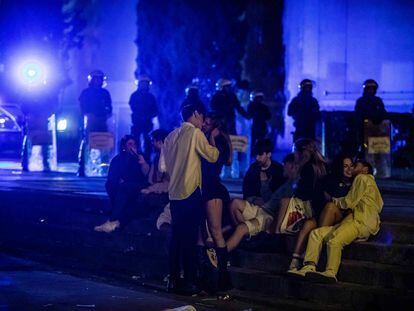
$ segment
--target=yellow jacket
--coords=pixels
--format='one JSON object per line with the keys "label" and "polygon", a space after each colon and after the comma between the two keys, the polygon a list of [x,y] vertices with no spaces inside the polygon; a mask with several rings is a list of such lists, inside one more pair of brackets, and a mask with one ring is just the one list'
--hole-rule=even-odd
{"label": "yellow jacket", "polygon": [[354,221],[366,227],[371,235],[375,235],[379,230],[380,222],[379,213],[381,212],[383,205],[383,201],[375,180],[374,176],[367,174],[358,174],[354,180],[350,190],[346,196],[338,199],[334,199],[334,203],[341,209],[351,209],[352,211]]}
{"label": "yellow jacket", "polygon": [[169,197],[170,200],[182,200],[187,198],[195,191],[197,187],[201,187],[201,157],[210,162],[216,162],[219,155],[218,149],[210,145],[207,139],[200,129],[196,128],[193,124],[187,122],[183,122],[181,127],[176,129],[169,134],[165,140],[160,156],[159,167],[159,172],[167,172],[170,178],[168,187]]}

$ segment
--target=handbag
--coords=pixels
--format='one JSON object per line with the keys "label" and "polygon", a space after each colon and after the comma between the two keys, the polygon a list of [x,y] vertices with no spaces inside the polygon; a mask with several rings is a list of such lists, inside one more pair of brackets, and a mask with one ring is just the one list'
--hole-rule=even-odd
{"label": "handbag", "polygon": [[311,206],[310,201],[302,201],[300,198],[292,197],[289,202],[289,204],[283,220],[280,228],[280,232],[284,234],[296,234],[302,229],[304,222],[308,219],[312,217],[312,210]]}

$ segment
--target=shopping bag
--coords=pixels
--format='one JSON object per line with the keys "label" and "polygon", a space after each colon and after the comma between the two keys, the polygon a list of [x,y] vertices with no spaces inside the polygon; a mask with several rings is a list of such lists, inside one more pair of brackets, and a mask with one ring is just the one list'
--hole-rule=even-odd
{"label": "shopping bag", "polygon": [[302,201],[300,198],[292,197],[289,202],[287,210],[281,225],[280,232],[284,234],[295,234],[299,232],[303,226],[304,222],[308,219],[312,217],[312,211],[310,201]]}

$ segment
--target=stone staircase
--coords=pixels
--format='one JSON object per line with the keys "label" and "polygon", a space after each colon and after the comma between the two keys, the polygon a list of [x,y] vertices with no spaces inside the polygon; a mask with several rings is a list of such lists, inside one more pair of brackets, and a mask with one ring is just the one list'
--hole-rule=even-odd
{"label": "stone staircase", "polygon": [[[400,310],[411,310],[414,300],[414,195],[394,194],[384,195],[385,205],[381,230],[375,238],[367,242],[352,244],[344,250],[343,261],[338,275],[339,283],[334,285],[314,284],[290,278],[285,274],[290,258],[279,251],[271,239],[264,242],[260,252],[251,250],[249,243],[232,255],[231,264],[231,271],[235,288],[232,294],[240,299],[260,302],[272,309],[284,306],[291,310],[386,310],[393,308]],[[135,221],[123,231],[111,234],[95,233],[92,228],[106,219],[104,212],[108,203],[106,199],[83,196],[75,196],[25,190],[17,191],[4,191],[0,190],[0,251],[23,255],[37,260],[66,268],[74,268],[78,271],[84,270],[92,273],[110,275],[145,284],[160,284],[167,271],[167,236],[155,230],[155,219]]]}

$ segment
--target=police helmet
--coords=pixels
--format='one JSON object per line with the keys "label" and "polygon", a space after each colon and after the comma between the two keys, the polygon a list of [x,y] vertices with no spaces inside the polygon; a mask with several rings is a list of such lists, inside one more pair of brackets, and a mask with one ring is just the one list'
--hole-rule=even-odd
{"label": "police helmet", "polygon": [[195,85],[190,85],[186,87],[185,92],[186,96],[195,95],[199,95],[199,87]]}
{"label": "police helmet", "polygon": [[308,88],[312,89],[316,84],[315,82],[309,79],[306,79],[302,80],[298,86],[298,89],[299,87],[302,91],[304,88]]}
{"label": "police helmet", "polygon": [[88,76],[88,80],[89,82],[94,78],[100,78],[104,80],[104,82],[107,78],[105,74],[100,70],[94,70],[90,72]]}
{"label": "police helmet", "polygon": [[364,90],[368,88],[374,88],[376,92],[376,89],[377,91],[379,85],[378,84],[374,79],[367,79],[363,84],[363,88]]}
{"label": "police helmet", "polygon": [[232,82],[231,81],[227,79],[222,78],[220,79],[216,82],[216,89],[217,91],[224,90],[222,89],[226,86],[231,86],[232,84]]}
{"label": "police helmet", "polygon": [[264,98],[264,93],[260,91],[252,91],[250,94],[250,101],[254,101],[257,98]]}

